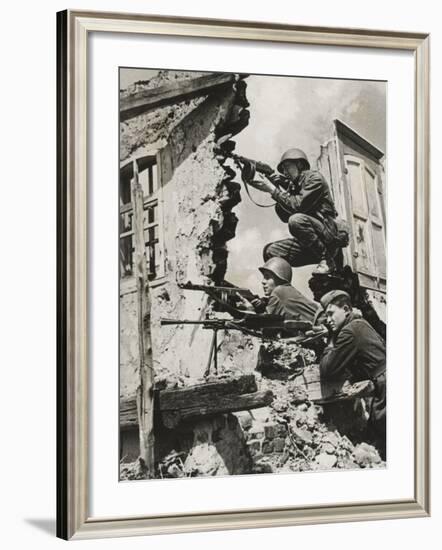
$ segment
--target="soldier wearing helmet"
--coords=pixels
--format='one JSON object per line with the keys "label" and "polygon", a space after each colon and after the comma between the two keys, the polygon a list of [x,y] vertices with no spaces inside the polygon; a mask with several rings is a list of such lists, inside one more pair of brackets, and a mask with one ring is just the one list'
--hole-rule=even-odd
{"label": "soldier wearing helmet", "polygon": [[260,306],[265,302],[265,312],[269,314],[278,315],[284,318],[284,320],[296,319],[313,322],[314,318],[319,306],[317,303],[309,299],[291,285],[292,273],[292,269],[289,263],[282,258],[275,257],[268,260],[259,270],[263,277],[262,283],[265,299],[260,303],[252,303],[256,310],[260,311]]}
{"label": "soldier wearing helmet", "polygon": [[277,168],[290,182],[286,190],[278,188],[268,181],[255,181],[250,184],[260,190],[271,194],[276,203],[275,208],[277,214],[282,221],[288,224],[289,231],[292,237],[267,244],[263,249],[264,262],[274,257],[280,257],[286,259],[292,267],[298,267],[318,263],[315,273],[328,273],[336,269],[334,260],[337,250],[336,244],[337,228],[335,219],[337,215],[328,184],[320,172],[310,169],[310,164],[306,155],[301,149],[291,148],[283,154]]}

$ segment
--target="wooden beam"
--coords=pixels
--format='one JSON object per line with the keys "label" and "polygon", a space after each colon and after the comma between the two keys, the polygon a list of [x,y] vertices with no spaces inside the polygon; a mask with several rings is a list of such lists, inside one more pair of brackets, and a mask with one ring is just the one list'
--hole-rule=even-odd
{"label": "wooden beam", "polygon": [[[213,414],[218,414],[262,407],[270,404],[273,398],[271,391],[258,393],[255,376],[251,374],[231,379],[201,384],[170,390],[163,390],[158,392],[158,398],[157,402],[160,410],[163,422],[168,428],[174,428],[183,420]],[[138,426],[138,418],[136,410],[136,402],[134,398],[121,400],[120,409],[120,426],[123,430]]]}
{"label": "wooden beam", "polygon": [[235,75],[230,73],[224,74],[213,73],[200,77],[178,81],[156,88],[148,89],[120,99],[120,121],[124,121],[141,114],[151,109],[176,103],[212,92],[235,81]]}
{"label": "wooden beam", "polygon": [[257,391],[256,381],[254,375],[250,374],[235,378],[185,387],[172,390],[167,390],[161,391],[159,396],[160,410],[162,411],[180,409],[189,407],[189,403],[197,403],[203,405],[220,396],[231,394],[238,395]]}
{"label": "wooden beam", "polygon": [[271,390],[262,391],[240,395],[226,395],[214,396],[211,400],[204,403],[200,402],[189,402],[187,407],[176,410],[171,410],[161,411],[164,425],[169,428],[174,428],[181,422],[187,420],[210,415],[221,414],[246,410],[250,410],[270,405],[273,400],[273,394]]}
{"label": "wooden beam", "polygon": [[138,179],[138,172],[137,163],[134,161],[134,176],[131,182],[131,190],[133,209],[134,272],[137,288],[138,347],[139,353],[139,364],[138,368],[139,382],[137,389],[137,415],[139,428],[140,450],[140,456],[144,461],[149,477],[154,477],[154,410],[153,387],[154,383],[150,320],[150,302],[144,234],[144,199],[142,187]]}

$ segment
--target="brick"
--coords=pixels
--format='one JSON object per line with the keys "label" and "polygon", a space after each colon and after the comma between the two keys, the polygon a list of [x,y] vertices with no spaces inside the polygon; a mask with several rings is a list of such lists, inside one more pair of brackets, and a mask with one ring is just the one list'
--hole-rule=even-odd
{"label": "brick", "polygon": [[262,443],[261,440],[257,439],[252,439],[247,442],[247,446],[249,450],[250,454],[255,455],[259,453],[261,453],[261,447]]}
{"label": "brick", "polygon": [[278,428],[276,424],[272,423],[266,423],[264,426],[264,430],[265,438],[268,439],[273,439],[277,436],[278,432]]}
{"label": "brick", "polygon": [[259,425],[253,425],[250,429],[248,433],[249,433],[249,437],[253,439],[263,439],[264,437],[264,431],[263,426],[258,424]]}
{"label": "brick", "polygon": [[273,448],[274,452],[283,452],[283,451],[285,447],[285,439],[280,437],[273,439]]}
{"label": "brick", "polygon": [[284,437],[286,436],[288,431],[287,429],[287,425],[283,424],[277,424],[276,430],[277,434],[277,437]]}

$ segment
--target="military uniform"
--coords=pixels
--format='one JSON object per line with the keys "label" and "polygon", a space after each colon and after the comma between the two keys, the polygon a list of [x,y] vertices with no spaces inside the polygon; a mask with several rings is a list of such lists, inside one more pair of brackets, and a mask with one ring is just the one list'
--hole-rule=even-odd
{"label": "military uniform", "polygon": [[344,381],[348,378],[352,383],[368,379],[373,381],[375,389],[372,401],[369,419],[369,427],[375,436],[382,455],[385,455],[386,421],[386,349],[384,341],[368,322],[361,318],[357,318],[351,313],[335,337],[335,342],[333,347],[326,348],[320,362],[321,377],[325,379]]}
{"label": "military uniform", "polygon": [[299,176],[286,190],[276,188],[272,193],[272,198],[276,201],[275,210],[280,219],[289,226],[289,230],[293,238],[284,239],[267,244],[264,248],[263,255],[265,261],[273,257],[285,258],[294,268],[315,263],[333,254],[332,250],[337,231],[335,219],[337,215],[328,184],[320,172],[312,170],[304,170]]}
{"label": "military uniform", "polygon": [[266,308],[266,313],[281,316],[285,320],[297,319],[312,322],[320,305],[306,297],[294,287],[287,283],[276,287],[272,292],[269,298]]}

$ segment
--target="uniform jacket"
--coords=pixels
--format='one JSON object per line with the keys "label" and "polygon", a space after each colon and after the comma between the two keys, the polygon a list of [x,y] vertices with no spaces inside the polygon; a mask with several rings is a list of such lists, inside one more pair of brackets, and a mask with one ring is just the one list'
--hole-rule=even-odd
{"label": "uniform jacket", "polygon": [[286,284],[277,286],[271,293],[266,309],[266,313],[282,316],[286,320],[297,319],[312,322],[318,309],[319,304],[309,299],[288,283]]}
{"label": "uniform jacket", "polygon": [[290,184],[287,190],[275,188],[272,195],[277,204],[283,208],[276,208],[277,214],[282,218],[286,212],[283,221],[287,222],[290,215],[296,213],[303,213],[315,217],[319,214],[320,218],[325,217],[335,218],[337,214],[330,191],[328,183],[319,171],[311,170],[307,170],[302,172],[296,180]]}
{"label": "uniform jacket", "polygon": [[367,321],[361,318],[354,318],[354,314],[350,314],[347,320],[335,338],[335,345],[331,348],[326,348],[320,362],[321,376],[326,379],[343,380],[350,377],[351,382],[355,382],[369,379],[374,380],[386,370],[386,350],[384,341]]}

